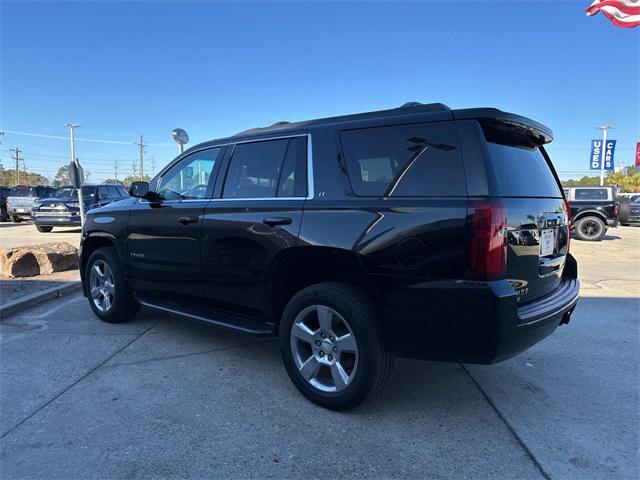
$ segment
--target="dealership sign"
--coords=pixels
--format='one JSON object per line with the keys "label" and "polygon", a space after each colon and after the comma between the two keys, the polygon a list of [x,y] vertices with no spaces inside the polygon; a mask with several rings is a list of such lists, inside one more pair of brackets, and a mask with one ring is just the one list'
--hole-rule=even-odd
{"label": "dealership sign", "polygon": [[591,143],[590,168],[593,170],[601,170],[602,166],[602,162],[604,162],[604,170],[614,170],[614,155],[616,140],[606,140],[606,143],[601,140],[592,140]]}

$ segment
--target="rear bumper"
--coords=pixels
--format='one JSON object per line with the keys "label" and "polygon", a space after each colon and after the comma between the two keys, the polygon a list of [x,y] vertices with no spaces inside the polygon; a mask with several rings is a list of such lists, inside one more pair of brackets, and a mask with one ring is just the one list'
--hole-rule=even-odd
{"label": "rear bumper", "polygon": [[615,219],[607,219],[607,226],[610,227],[616,227],[619,225],[619,221],[616,217]]}
{"label": "rear bumper", "polygon": [[7,208],[7,213],[14,216],[21,217],[27,217],[32,215],[32,212],[30,208],[29,208],[8,207],[10,208]]}
{"label": "rear bumper", "polygon": [[577,277],[577,265],[572,256],[568,254],[561,283],[551,294],[524,305],[519,305],[516,292],[508,280],[488,282],[445,281],[399,286],[385,294],[383,311],[384,325],[393,349],[397,356],[431,360],[486,364],[503,361],[529,348],[554,332],[559,325],[568,322],[578,300],[580,286]]}

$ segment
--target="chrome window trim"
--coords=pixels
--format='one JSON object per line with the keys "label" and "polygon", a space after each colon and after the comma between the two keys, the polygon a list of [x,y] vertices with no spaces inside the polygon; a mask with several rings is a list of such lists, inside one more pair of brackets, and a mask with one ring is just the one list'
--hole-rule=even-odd
{"label": "chrome window trim", "polygon": [[[196,199],[174,200],[166,200],[161,203],[185,203],[209,201],[281,201],[304,200],[310,200],[314,198],[313,156],[312,141],[312,136],[309,132],[304,134],[285,135],[263,138],[244,140],[213,145],[189,152],[189,155],[203,151],[217,148],[221,148],[230,145],[235,145],[265,141],[300,137],[307,136],[307,196],[295,197],[276,197],[244,198],[210,198]],[[160,185],[162,177],[173,166],[188,155],[184,155],[181,159],[176,161],[173,165],[167,167],[159,176],[159,180],[156,185],[156,193]],[[149,203],[149,202],[139,198],[140,203]]]}

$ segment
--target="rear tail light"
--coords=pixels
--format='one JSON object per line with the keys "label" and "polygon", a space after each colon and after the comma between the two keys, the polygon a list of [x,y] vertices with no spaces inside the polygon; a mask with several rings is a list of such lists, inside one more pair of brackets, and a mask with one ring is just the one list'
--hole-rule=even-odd
{"label": "rear tail light", "polygon": [[566,213],[567,217],[567,253],[569,253],[571,236],[571,207],[568,201],[565,200]]}
{"label": "rear tail light", "polygon": [[487,280],[502,278],[506,275],[507,247],[506,228],[506,216],[503,206],[500,202],[488,201],[481,201],[474,205],[471,221],[470,264],[470,269],[474,279]]}
{"label": "rear tail light", "polygon": [[615,203],[613,207],[612,212],[613,216],[614,216],[618,215],[619,211],[619,204],[617,203]]}

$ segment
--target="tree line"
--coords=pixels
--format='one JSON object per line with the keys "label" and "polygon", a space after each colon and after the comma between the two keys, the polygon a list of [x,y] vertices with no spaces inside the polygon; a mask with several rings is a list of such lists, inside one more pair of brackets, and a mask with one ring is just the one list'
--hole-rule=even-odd
{"label": "tree line", "polygon": [[[60,187],[70,185],[68,170],[68,165],[63,165],[57,171],[51,180],[39,173],[26,171],[19,171],[19,184],[31,186],[44,185],[51,185],[56,187]],[[0,163],[0,185],[10,187],[16,185],[16,173],[14,169],[5,169]],[[130,175],[121,179],[109,178],[100,183],[105,183],[120,184],[128,187],[134,181],[150,181],[151,177],[146,175],[141,179],[139,175],[136,176]],[[85,182],[89,183],[91,176],[91,172],[85,169]]]}
{"label": "tree line", "polygon": [[[617,187],[619,192],[640,192],[640,172],[638,172],[634,166],[629,166],[618,172],[611,172],[606,174],[604,182],[606,186],[613,186]],[[571,179],[562,181],[562,186],[567,187],[596,186],[600,186],[600,178],[598,174],[597,176],[584,176],[578,180]]]}

